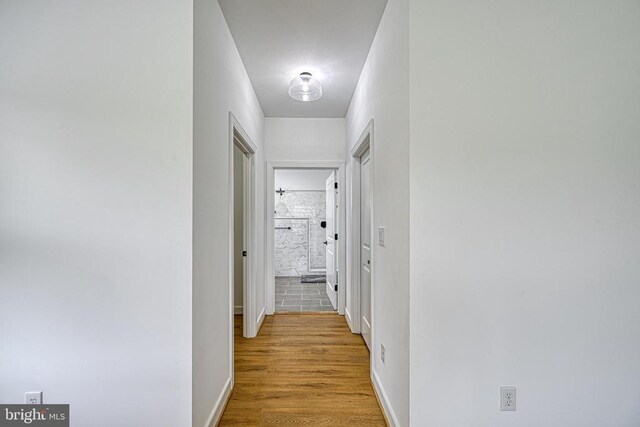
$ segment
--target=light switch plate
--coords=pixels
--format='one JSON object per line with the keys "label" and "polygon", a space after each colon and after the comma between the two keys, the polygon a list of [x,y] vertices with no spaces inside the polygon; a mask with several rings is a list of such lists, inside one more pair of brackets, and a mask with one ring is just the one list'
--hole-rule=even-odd
{"label": "light switch plate", "polygon": [[385,235],[386,227],[382,226],[380,226],[378,231],[379,231],[378,239],[379,241],[379,245],[384,247],[385,245]]}

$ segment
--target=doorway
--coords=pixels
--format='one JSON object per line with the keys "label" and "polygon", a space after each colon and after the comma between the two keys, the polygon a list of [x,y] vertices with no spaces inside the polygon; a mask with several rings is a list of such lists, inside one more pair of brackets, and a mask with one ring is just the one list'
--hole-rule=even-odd
{"label": "doorway", "polygon": [[318,312],[337,311],[337,289],[336,285],[337,269],[337,256],[335,239],[336,231],[336,171],[329,169],[275,169],[274,177],[274,241],[275,312]]}
{"label": "doorway", "polygon": [[368,148],[360,160],[360,237],[360,292],[361,296],[360,307],[360,327],[363,338],[369,349],[371,350],[371,263],[371,226],[370,179],[370,151]]}
{"label": "doorway", "polygon": [[346,310],[346,318],[352,332],[361,334],[367,346],[370,350],[375,347],[374,331],[375,325],[374,313],[375,289],[375,244],[373,244],[374,214],[373,204],[374,188],[373,170],[374,158],[373,129],[374,123],[372,119],[367,125],[363,132],[351,151],[353,157],[352,182],[352,196],[351,203],[352,209],[350,235],[350,249],[354,267],[351,272],[350,302]]}
{"label": "doorway", "polygon": [[[265,275],[267,290],[267,314],[274,314],[276,310],[276,279],[275,245],[276,233],[284,232],[276,229],[276,202],[280,197],[276,190],[280,190],[281,186],[275,187],[275,179],[276,171],[283,170],[293,171],[312,170],[322,170],[329,174],[334,171],[337,182],[336,203],[338,207],[335,215],[335,231],[334,235],[336,256],[336,276],[334,287],[338,287],[336,299],[338,314],[344,315],[345,311],[346,291],[344,284],[346,280],[346,240],[344,236],[346,232],[345,210],[346,198],[342,186],[345,180],[345,162],[335,162],[313,161],[267,161],[267,178],[266,217],[265,256]],[[316,285],[316,287],[327,287],[325,278],[322,283]],[[323,186],[318,188],[326,190],[326,178]],[[324,264],[317,268],[326,268],[326,258]],[[283,197],[286,197],[286,188],[282,187],[285,192]],[[326,270],[321,273],[326,276]]]}
{"label": "doorway", "polygon": [[230,335],[233,342],[234,314],[242,314],[243,332],[244,337],[255,337],[259,328],[259,321],[255,304],[255,294],[257,233],[255,205],[255,155],[257,148],[240,125],[234,115],[230,111],[229,120],[230,141],[229,146],[229,244],[229,276],[231,328]]}
{"label": "doorway", "polygon": [[233,270],[234,276],[234,315],[244,315],[245,299],[244,300],[246,284],[245,280],[247,276],[247,266],[245,261],[247,257],[247,253],[244,248],[247,247],[246,218],[246,214],[245,210],[247,193],[245,184],[246,184],[247,157],[238,146],[234,144],[233,148],[234,162],[233,161],[234,169],[233,171],[234,177],[233,185],[234,189],[234,210],[233,221],[234,237],[233,258],[234,266]]}

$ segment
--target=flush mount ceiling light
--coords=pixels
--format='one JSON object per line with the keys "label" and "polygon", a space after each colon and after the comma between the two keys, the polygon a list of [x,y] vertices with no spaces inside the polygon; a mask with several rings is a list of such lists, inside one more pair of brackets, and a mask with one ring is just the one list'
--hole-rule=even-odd
{"label": "flush mount ceiling light", "polygon": [[308,72],[304,72],[290,82],[288,93],[293,99],[304,102],[309,102],[314,101],[322,97],[322,88],[320,82]]}

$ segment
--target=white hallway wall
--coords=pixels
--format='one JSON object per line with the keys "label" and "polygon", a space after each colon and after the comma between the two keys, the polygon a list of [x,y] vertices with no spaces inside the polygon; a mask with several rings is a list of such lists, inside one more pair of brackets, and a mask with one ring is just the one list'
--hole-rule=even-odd
{"label": "white hallway wall", "polygon": [[267,161],[326,161],[343,162],[345,154],[345,118],[326,118],[316,119],[294,118],[265,118],[265,155]]}
{"label": "white hallway wall", "polygon": [[[411,0],[411,426],[539,426],[626,427],[640,425],[640,261],[640,1],[477,2],[442,0]],[[499,385],[518,385],[517,412],[498,412]]]}
{"label": "white hallway wall", "polygon": [[[203,427],[230,378],[232,358],[230,346],[231,342],[228,275],[230,266],[228,243],[230,226],[228,190],[229,174],[229,137],[228,112],[233,111],[238,120],[258,148],[256,157],[257,197],[255,201],[257,212],[264,212],[264,166],[264,117],[220,8],[217,0],[195,0],[194,5],[194,220],[193,245],[193,426]],[[258,214],[257,305],[265,307],[263,257],[264,217]]]}
{"label": "white hallway wall", "polygon": [[[402,426],[409,425],[409,200],[409,73],[408,0],[389,0],[346,117],[347,179],[347,206],[352,206],[351,193],[351,179],[354,163],[349,153],[370,120],[374,118],[374,163],[373,170],[374,192],[373,209],[375,230],[380,225],[386,226],[386,247],[377,246],[374,260],[375,274],[373,318],[374,326],[372,345],[374,357],[372,371],[378,377],[393,412],[392,417]],[[380,344],[386,347],[386,364],[380,361]],[[351,282],[352,272],[347,271],[348,289],[355,284]],[[347,251],[347,266],[352,266],[351,251]],[[352,230],[352,220],[347,215],[347,229]],[[352,243],[348,232],[347,248],[351,248]]]}
{"label": "white hallway wall", "polygon": [[[276,188],[281,188],[285,190],[321,191],[325,191],[326,187],[326,180],[332,172],[331,170],[321,169],[280,169],[275,171],[275,175],[274,184]],[[274,193],[276,200],[278,195]]]}
{"label": "white hallway wall", "polygon": [[70,403],[73,426],[185,426],[191,424],[192,48],[192,6],[190,1],[65,0],[61,1],[0,1],[0,228],[0,403],[24,403],[24,391],[43,390],[46,403]]}

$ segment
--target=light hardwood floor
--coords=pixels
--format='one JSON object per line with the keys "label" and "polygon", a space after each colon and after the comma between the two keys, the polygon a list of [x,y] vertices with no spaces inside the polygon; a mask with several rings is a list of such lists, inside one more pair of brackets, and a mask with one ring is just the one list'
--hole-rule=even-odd
{"label": "light hardwood floor", "polygon": [[258,336],[252,339],[242,339],[242,316],[235,316],[235,386],[219,426],[318,425],[343,426],[385,426],[385,422],[371,385],[369,373],[369,353],[361,337],[350,332],[344,318],[336,314],[283,314],[267,317]]}

